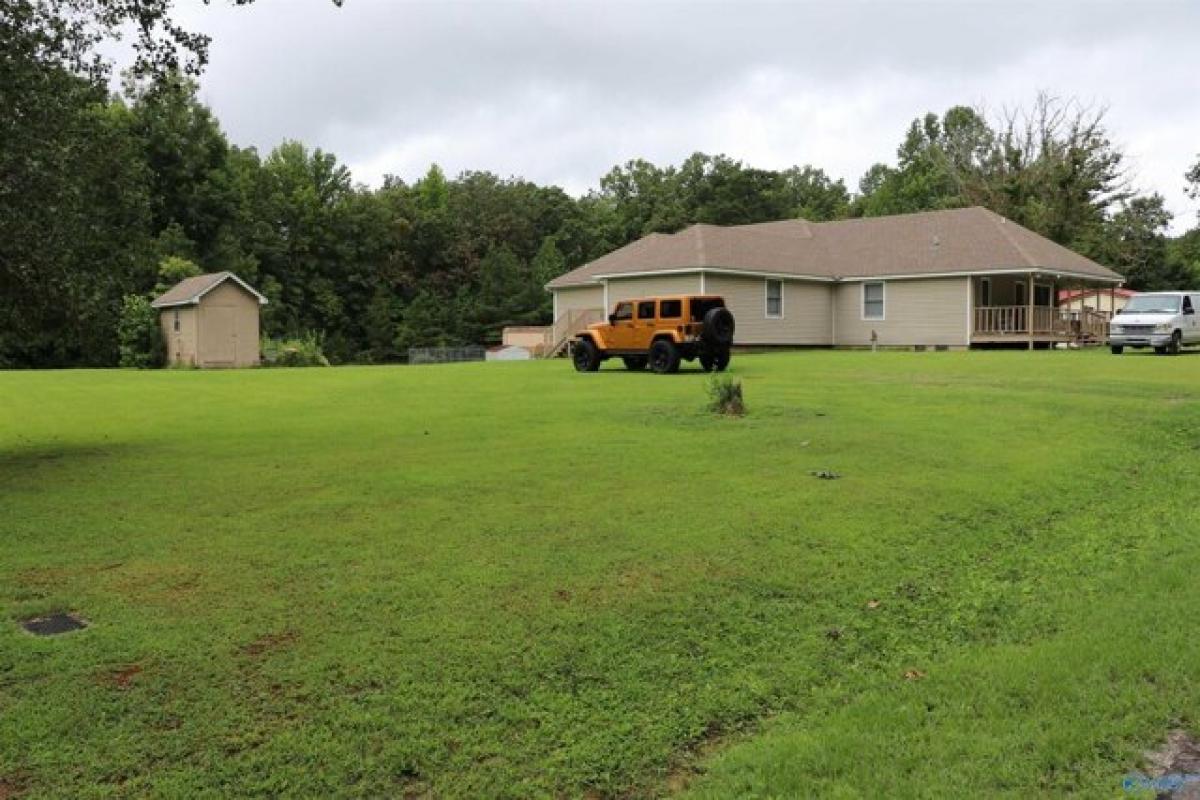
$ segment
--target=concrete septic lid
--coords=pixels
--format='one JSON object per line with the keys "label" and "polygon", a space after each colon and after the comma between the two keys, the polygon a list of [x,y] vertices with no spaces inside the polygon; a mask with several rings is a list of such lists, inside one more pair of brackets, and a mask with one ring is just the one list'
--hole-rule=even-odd
{"label": "concrete septic lid", "polygon": [[45,636],[56,635],[86,628],[86,623],[74,615],[63,613],[57,613],[46,616],[26,620],[21,623],[25,630],[36,635]]}

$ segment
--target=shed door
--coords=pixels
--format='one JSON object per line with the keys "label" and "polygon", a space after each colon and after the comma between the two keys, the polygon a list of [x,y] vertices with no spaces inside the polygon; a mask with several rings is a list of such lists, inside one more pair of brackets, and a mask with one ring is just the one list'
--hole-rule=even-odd
{"label": "shed door", "polygon": [[214,306],[203,309],[200,337],[200,361],[206,364],[231,364],[235,362],[237,347],[236,318],[236,309],[231,307]]}

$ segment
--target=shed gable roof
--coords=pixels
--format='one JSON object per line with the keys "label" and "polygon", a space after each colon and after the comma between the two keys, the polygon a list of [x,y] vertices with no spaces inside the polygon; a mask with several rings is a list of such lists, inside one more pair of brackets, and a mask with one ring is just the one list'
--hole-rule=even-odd
{"label": "shed gable roof", "polygon": [[697,224],[671,235],[651,234],[563,275],[548,284],[549,288],[586,284],[603,278],[652,272],[716,269],[832,280],[893,276],[1040,269],[1116,282],[1123,276],[982,207],[816,223],[792,220],[727,227]]}
{"label": "shed gable roof", "polygon": [[198,303],[203,296],[228,280],[232,280],[243,289],[255,297],[260,305],[266,305],[268,301],[265,297],[231,272],[223,272],[205,274],[184,279],[152,301],[153,308],[164,308]]}

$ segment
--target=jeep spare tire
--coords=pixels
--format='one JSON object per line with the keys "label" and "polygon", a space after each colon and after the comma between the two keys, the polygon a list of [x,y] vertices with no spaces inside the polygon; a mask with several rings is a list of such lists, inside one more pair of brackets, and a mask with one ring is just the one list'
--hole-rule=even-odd
{"label": "jeep spare tire", "polygon": [[727,346],[732,344],[735,327],[735,322],[732,314],[726,307],[714,307],[705,314],[702,325],[701,337],[707,342],[714,345]]}

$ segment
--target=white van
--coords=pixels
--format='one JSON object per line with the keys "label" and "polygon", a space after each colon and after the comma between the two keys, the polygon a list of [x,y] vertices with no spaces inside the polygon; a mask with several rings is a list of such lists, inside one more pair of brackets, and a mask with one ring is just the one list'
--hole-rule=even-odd
{"label": "white van", "polygon": [[1112,354],[1121,354],[1125,347],[1154,347],[1157,353],[1178,353],[1183,345],[1200,344],[1200,316],[1196,313],[1200,306],[1200,291],[1143,292],[1130,298],[1126,306],[1110,321],[1109,341]]}

